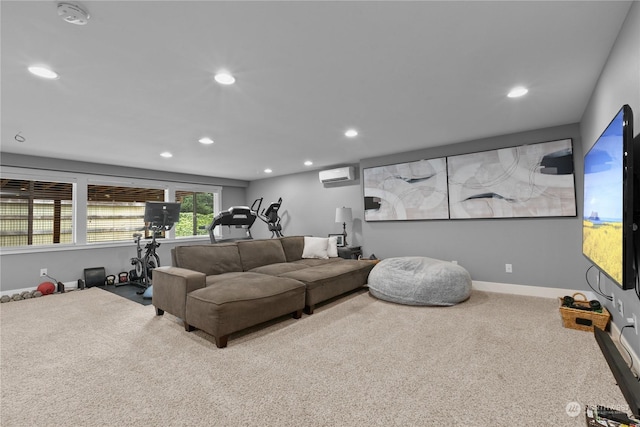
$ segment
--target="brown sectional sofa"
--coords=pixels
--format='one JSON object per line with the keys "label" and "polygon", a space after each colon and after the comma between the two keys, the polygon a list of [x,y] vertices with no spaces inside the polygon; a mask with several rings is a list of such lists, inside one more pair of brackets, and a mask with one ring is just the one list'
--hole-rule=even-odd
{"label": "brown sectional sofa", "polygon": [[159,316],[166,311],[182,319],[186,330],[201,329],[214,337],[218,348],[226,347],[229,334],[290,313],[296,318],[301,317],[302,310],[311,315],[317,304],[365,285],[369,274],[374,264],[370,262],[337,258],[320,259],[316,258],[302,258],[305,240],[303,235],[264,240],[251,240],[203,245],[179,246],[172,250],[172,267],[160,267],[153,271],[153,303]]}

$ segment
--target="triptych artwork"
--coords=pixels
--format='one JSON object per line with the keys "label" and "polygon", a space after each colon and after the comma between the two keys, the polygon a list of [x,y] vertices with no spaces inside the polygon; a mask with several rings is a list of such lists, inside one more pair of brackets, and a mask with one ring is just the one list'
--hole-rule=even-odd
{"label": "triptych artwork", "polygon": [[410,162],[363,169],[365,221],[492,218],[520,218],[576,216],[577,212],[576,203],[572,143],[571,139],[560,140],[447,157]]}

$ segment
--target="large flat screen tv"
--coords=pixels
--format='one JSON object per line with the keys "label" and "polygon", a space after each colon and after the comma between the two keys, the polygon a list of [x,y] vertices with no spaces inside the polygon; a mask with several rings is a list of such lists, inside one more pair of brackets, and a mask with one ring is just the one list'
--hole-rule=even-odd
{"label": "large flat screen tv", "polygon": [[633,127],[632,110],[628,105],[624,105],[603,132],[584,158],[583,238],[582,243],[583,254],[604,274],[623,289],[635,288],[636,273],[634,244],[637,215],[637,210],[634,206],[635,177],[634,157],[640,157],[640,152],[634,154]]}

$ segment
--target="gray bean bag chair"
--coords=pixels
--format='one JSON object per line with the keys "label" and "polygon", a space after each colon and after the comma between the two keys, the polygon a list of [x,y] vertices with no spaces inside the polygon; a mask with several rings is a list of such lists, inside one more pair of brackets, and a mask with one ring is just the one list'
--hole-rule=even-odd
{"label": "gray bean bag chair", "polygon": [[448,262],[425,257],[399,257],[385,259],[378,263],[369,274],[368,283],[370,293],[377,298],[392,302],[409,305],[451,306],[469,298],[471,291],[471,278],[467,270],[458,265]]}

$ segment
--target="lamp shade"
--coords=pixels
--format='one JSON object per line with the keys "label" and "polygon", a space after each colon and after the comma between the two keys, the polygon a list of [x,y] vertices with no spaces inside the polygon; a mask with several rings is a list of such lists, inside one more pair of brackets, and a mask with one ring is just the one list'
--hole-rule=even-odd
{"label": "lamp shade", "polygon": [[343,207],[341,208],[336,208],[336,212],[335,221],[337,223],[342,223],[351,222],[352,220],[352,208]]}

